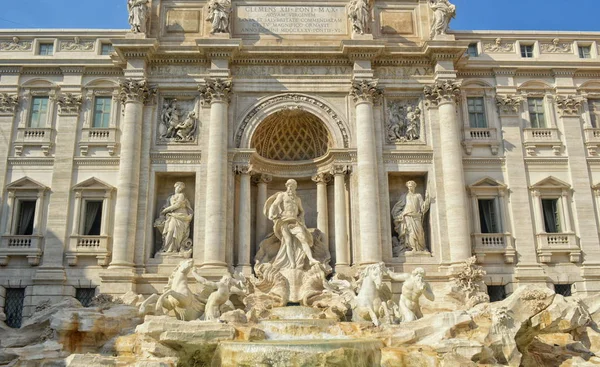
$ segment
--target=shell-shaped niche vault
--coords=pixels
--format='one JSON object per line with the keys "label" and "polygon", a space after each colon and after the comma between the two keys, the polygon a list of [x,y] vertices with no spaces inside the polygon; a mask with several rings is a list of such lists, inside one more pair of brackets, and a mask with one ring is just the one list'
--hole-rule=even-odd
{"label": "shell-shaped niche vault", "polygon": [[328,149],[331,145],[331,138],[327,129],[319,118],[306,111],[296,109],[279,111],[269,116],[259,125],[252,138],[251,145],[259,155],[267,159],[283,161],[298,161],[315,159],[326,154]]}

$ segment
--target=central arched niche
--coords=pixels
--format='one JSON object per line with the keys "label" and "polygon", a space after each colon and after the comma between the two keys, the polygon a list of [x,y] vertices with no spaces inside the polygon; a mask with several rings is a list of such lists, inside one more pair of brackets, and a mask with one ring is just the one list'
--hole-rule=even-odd
{"label": "central arched niche", "polygon": [[332,140],[328,130],[320,119],[313,114],[300,109],[285,109],[272,114],[263,120],[257,128],[251,139],[251,146],[261,156],[268,159],[282,161],[300,161],[311,160],[325,155],[332,144]]}

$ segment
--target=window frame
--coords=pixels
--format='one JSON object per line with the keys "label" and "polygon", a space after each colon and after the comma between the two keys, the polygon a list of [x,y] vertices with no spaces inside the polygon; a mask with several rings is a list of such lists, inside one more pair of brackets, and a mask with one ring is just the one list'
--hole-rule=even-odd
{"label": "window frame", "polygon": [[[55,42],[40,41],[37,46],[37,55],[40,56],[54,56],[56,51],[56,46]],[[45,45],[50,47],[50,53],[43,53],[42,51]]]}
{"label": "window frame", "polygon": [[[547,119],[548,114],[546,110],[546,98],[542,96],[528,96],[526,100],[527,107],[527,111],[529,124],[532,129],[545,129],[550,127],[548,123],[548,117]],[[533,106],[536,107],[541,107],[541,113],[543,120],[544,126],[539,126],[539,118],[537,117],[541,114],[538,112],[531,112],[532,107],[530,103],[532,101],[541,101],[541,106]],[[535,114],[537,126],[534,126],[533,121],[534,121],[532,113]]]}
{"label": "window frame", "polygon": [[[487,115],[486,100],[485,96],[474,96],[466,95],[467,109],[467,114],[469,122],[469,128],[480,128],[485,129],[490,127],[488,121]],[[474,101],[479,99],[481,102],[481,106],[482,111],[478,112],[479,111],[471,111],[471,107],[475,108],[480,106],[471,106],[469,101]],[[478,123],[478,114],[481,117],[485,126],[472,126],[471,116],[473,115],[475,116],[476,123]]]}
{"label": "window frame", "polygon": [[[90,129],[106,129],[111,127],[112,122],[114,99],[112,95],[108,96],[104,95],[94,95],[93,100],[91,104],[91,114]],[[106,122],[106,126],[96,126],[97,103],[99,99],[105,100],[109,100],[109,112],[102,111],[102,116],[104,117],[105,113],[108,117]]]}
{"label": "window frame", "polygon": [[[517,49],[519,54],[521,58],[526,59],[530,59],[535,58],[537,57],[536,46],[536,42],[525,42],[519,41],[519,46]],[[529,47],[531,47],[530,54],[528,49],[527,48]],[[524,49],[522,48],[525,48],[525,54],[523,53]]]}
{"label": "window frame", "polygon": [[[51,102],[51,99],[49,95],[32,95],[29,104],[28,114],[27,118],[26,127],[32,129],[42,129],[47,128],[49,118]],[[46,106],[46,110],[44,115],[40,114],[40,116],[37,122],[38,126],[32,126],[33,119],[34,113],[34,107],[36,100],[47,100]],[[41,117],[44,116],[44,118]]]}
{"label": "window frame", "polygon": [[[467,48],[466,54],[471,57],[478,57],[482,54],[481,53],[479,49],[479,42],[472,42],[471,44],[470,42]],[[474,53],[470,51],[475,51]]]}
{"label": "window frame", "polygon": [[[99,51],[99,55],[102,56],[111,56],[115,51],[113,44],[109,42],[104,41],[100,41]],[[107,53],[104,52],[104,47],[107,46],[109,47],[109,52]]]}

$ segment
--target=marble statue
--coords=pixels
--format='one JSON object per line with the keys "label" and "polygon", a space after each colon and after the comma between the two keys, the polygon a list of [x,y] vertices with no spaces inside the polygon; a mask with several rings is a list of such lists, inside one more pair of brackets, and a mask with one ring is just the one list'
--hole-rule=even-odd
{"label": "marble statue", "polygon": [[149,0],[128,0],[128,10],[129,14],[128,21],[131,27],[131,32],[136,33],[146,33],[146,27],[148,19],[148,6]]}
{"label": "marble statue", "polygon": [[195,111],[191,111],[187,113],[187,117],[182,121],[182,117],[184,114],[181,110],[176,99],[166,99],[162,108],[160,122],[158,128],[158,140],[161,142],[173,143],[191,142],[195,140],[198,129],[198,119]]}
{"label": "marble statue", "polygon": [[445,35],[448,30],[451,19],[456,16],[456,6],[452,4],[447,0],[430,0],[429,6],[433,13],[433,19],[431,27],[431,31],[430,36],[432,39],[439,35]]}
{"label": "marble statue", "polygon": [[398,101],[389,101],[388,107],[387,141],[390,143],[398,143],[419,140],[420,138],[421,116],[421,109],[415,105],[406,104],[406,102]]}
{"label": "marble statue", "polygon": [[188,200],[183,192],[185,185],[182,181],[174,184],[174,193],[167,200],[166,204],[161,210],[159,218],[156,219],[154,226],[161,232],[163,243],[160,251],[164,253],[180,253],[191,252],[192,244],[192,240],[189,238],[190,234],[190,226],[193,216],[193,210]]}
{"label": "marble statue", "polygon": [[168,283],[164,288],[162,293],[158,298],[155,307],[155,314],[159,315],[172,312],[178,320],[189,321],[198,319],[202,314],[204,310],[204,306],[200,299],[193,293],[188,284],[188,275],[193,268],[193,259],[188,259],[181,262],[175,269],[169,278]]}
{"label": "marble statue", "polygon": [[412,273],[394,273],[390,271],[387,273],[392,280],[404,282],[402,286],[401,294],[399,302],[399,316],[401,322],[407,322],[414,321],[423,317],[418,299],[423,295],[430,301],[434,301],[435,297],[432,291],[430,284],[424,280],[425,270],[421,267],[415,269]]}
{"label": "marble statue", "polygon": [[379,326],[383,322],[389,322],[394,306],[393,302],[390,300],[391,296],[391,291],[383,282],[383,277],[390,272],[385,266],[383,262],[369,265],[360,271],[357,286],[358,292],[352,304],[352,313],[353,321],[371,321],[375,326]]}
{"label": "marble statue", "polygon": [[430,206],[430,197],[426,191],[424,200],[420,194],[415,192],[417,184],[412,180],[407,182],[408,192],[402,195],[400,199],[394,206],[392,210],[392,217],[394,222],[395,230],[398,235],[397,241],[399,246],[406,251],[410,251],[423,252],[427,251],[425,240],[425,233],[423,225],[424,217]]}
{"label": "marble statue", "polygon": [[420,139],[420,122],[421,110],[417,107],[407,106],[406,121],[407,119],[405,137],[407,141],[412,141]]}
{"label": "marble statue", "polygon": [[201,318],[205,321],[218,321],[221,315],[226,312],[235,310],[235,307],[229,297],[234,293],[243,294],[243,287],[234,279],[228,274],[223,276],[218,282],[209,281],[197,273],[196,269],[192,269],[192,274],[199,283],[213,290],[211,294],[208,297],[204,310],[204,316]]}
{"label": "marble statue", "polygon": [[177,131],[175,136],[176,141],[193,141],[195,133],[197,129],[197,122],[196,113],[193,111],[189,112],[187,117],[184,121],[180,123],[175,127]]}
{"label": "marble statue", "polygon": [[370,33],[370,19],[371,9],[370,0],[352,0],[348,5],[348,16],[352,23],[353,28],[353,32],[360,34]]}
{"label": "marble statue", "polygon": [[208,11],[209,15],[206,20],[211,22],[212,28],[210,34],[221,33],[230,33],[230,15],[232,6],[230,0],[210,0],[208,7]]}
{"label": "marble statue", "polygon": [[311,249],[314,243],[312,235],[305,224],[304,211],[301,200],[296,194],[297,182],[291,179],[286,182],[286,192],[279,192],[271,196],[266,202],[264,208],[264,212],[267,217],[274,222],[273,230],[275,235],[280,242],[279,250],[272,262],[273,266],[278,269],[285,268],[304,268],[306,260],[310,266],[320,263],[314,258]]}

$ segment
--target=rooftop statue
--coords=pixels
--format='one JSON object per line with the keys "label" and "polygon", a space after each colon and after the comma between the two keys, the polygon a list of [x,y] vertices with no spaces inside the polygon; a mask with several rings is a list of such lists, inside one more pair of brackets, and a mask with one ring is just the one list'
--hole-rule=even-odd
{"label": "rooftop statue", "polygon": [[128,0],[128,8],[129,16],[128,21],[131,27],[131,32],[136,33],[146,33],[146,28],[148,20],[148,6],[149,0]]}
{"label": "rooftop statue", "polygon": [[210,0],[208,6],[208,10],[209,16],[206,20],[211,22],[212,28],[210,34],[221,33],[230,33],[230,15],[232,6],[230,0]]}
{"label": "rooftop statue", "polygon": [[447,0],[430,0],[429,6],[433,11],[433,19],[431,27],[431,33],[430,35],[432,39],[439,35],[445,35],[448,31],[450,22],[456,15],[456,6],[452,4]]}
{"label": "rooftop statue", "polygon": [[351,0],[348,6],[348,16],[352,23],[353,28],[353,32],[360,34],[366,34],[370,33],[371,7],[370,0]]}

